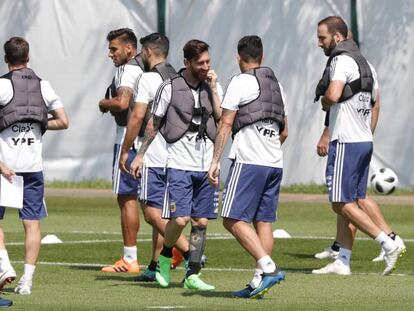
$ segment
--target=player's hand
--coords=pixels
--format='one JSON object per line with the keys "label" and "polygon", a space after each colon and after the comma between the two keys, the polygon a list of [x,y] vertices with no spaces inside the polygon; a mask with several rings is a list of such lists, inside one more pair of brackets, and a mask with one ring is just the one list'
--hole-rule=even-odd
{"label": "player's hand", "polygon": [[12,177],[16,175],[14,171],[10,169],[5,165],[1,163],[0,164],[0,171],[1,175],[5,178],[11,183],[12,183]]}
{"label": "player's hand", "polygon": [[121,153],[119,163],[119,167],[123,172],[128,174],[130,173],[126,166],[126,163],[128,159],[128,152],[121,151]]}
{"label": "player's hand", "polygon": [[210,69],[207,74],[206,82],[207,82],[210,87],[212,91],[216,91],[217,89],[217,82],[218,78],[217,75],[214,70]]}
{"label": "player's hand", "polygon": [[99,108],[100,112],[105,113],[107,113],[109,110],[108,109],[103,107],[102,104],[103,100],[102,99],[99,103]]}
{"label": "player's hand", "polygon": [[212,162],[210,168],[208,172],[208,176],[209,182],[211,185],[215,187],[218,186],[219,180],[219,174],[220,172],[218,164],[214,162]]}
{"label": "player's hand", "polygon": [[318,142],[317,147],[317,154],[322,157],[324,157],[329,154],[328,153],[329,139],[329,138],[324,137],[322,136]]}
{"label": "player's hand", "polygon": [[137,155],[132,162],[130,166],[130,170],[129,173],[136,179],[140,177],[142,168],[143,166],[143,156],[141,155]]}

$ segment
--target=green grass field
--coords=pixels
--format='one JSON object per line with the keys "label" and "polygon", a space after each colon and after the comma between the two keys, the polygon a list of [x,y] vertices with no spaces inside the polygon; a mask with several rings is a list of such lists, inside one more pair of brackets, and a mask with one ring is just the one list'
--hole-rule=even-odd
{"label": "green grass field", "polygon": [[[181,282],[184,272],[181,268],[173,272],[171,288],[161,290],[156,283],[135,283],[133,275],[100,273],[100,266],[120,259],[122,248],[118,208],[114,198],[47,198],[49,217],[42,222],[42,235],[56,234],[64,244],[43,245],[34,280],[32,296],[20,296],[13,293],[14,284],[7,286],[1,296],[14,301],[13,309],[18,310],[162,310],[166,309],[191,310],[396,310],[412,310],[414,305],[414,256],[412,251],[414,238],[412,223],[414,216],[414,206],[400,205],[382,206],[385,215],[395,231],[406,240],[408,251],[400,260],[393,275],[386,277],[380,275],[383,269],[383,263],[374,263],[370,260],[379,254],[378,244],[361,235],[355,243],[352,259],[352,276],[316,276],[309,273],[312,269],[324,266],[329,261],[321,261],[313,258],[313,254],[330,245],[335,232],[335,216],[327,204],[303,203],[281,203],[279,207],[279,220],[274,227],[284,229],[292,235],[293,239],[278,239],[275,244],[274,257],[279,265],[287,271],[287,280],[272,288],[262,301],[230,298],[231,292],[242,288],[251,278],[254,262],[222,227],[220,220],[210,222],[206,254],[209,260],[202,277],[217,287],[214,292],[198,292],[183,290]],[[23,267],[23,234],[16,210],[9,209],[2,224],[6,235],[8,251],[19,278]],[[142,221],[138,241],[140,263],[144,267],[148,263],[151,251],[151,228]]]}

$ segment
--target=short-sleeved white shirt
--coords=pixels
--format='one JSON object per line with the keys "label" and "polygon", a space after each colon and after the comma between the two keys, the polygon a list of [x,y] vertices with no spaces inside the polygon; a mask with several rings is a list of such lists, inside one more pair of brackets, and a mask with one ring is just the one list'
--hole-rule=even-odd
{"label": "short-sleeved white shirt", "polygon": [[[114,79],[116,89],[118,90],[121,87],[129,87],[133,91],[138,79],[143,72],[140,66],[128,64],[123,65],[118,67],[117,68]],[[126,131],[126,127],[117,125],[116,129],[116,133],[115,144],[122,144]]]}
{"label": "short-sleeved white shirt", "polygon": [[[237,132],[234,138],[229,155],[229,159],[235,159],[237,163],[242,163],[282,168],[283,166],[283,154],[279,137],[279,126],[277,122],[270,120],[263,120],[244,127]],[[255,76],[250,74],[243,73],[233,77],[228,84],[221,107],[225,109],[236,111],[242,106],[258,98],[260,91],[259,85]],[[279,82],[286,117],[288,113],[286,103],[286,96],[280,83]]]}
{"label": "short-sleeved white shirt", "polygon": [[[371,94],[368,92],[360,92],[347,100],[333,105],[330,109],[329,129],[330,137],[330,141],[337,140],[344,143],[361,142],[368,142],[373,140],[371,129]],[[338,80],[345,83],[349,83],[359,78],[360,76],[358,65],[353,58],[347,55],[340,55],[332,58],[330,76],[331,81]],[[374,89],[372,94],[375,102],[378,87],[379,89],[376,71],[371,64],[369,64],[374,78]]]}
{"label": "short-sleeved white shirt", "polygon": [[[6,164],[8,167],[16,172],[35,172],[42,171],[42,141],[41,124],[33,122],[18,122],[0,132],[0,161]],[[42,80],[40,83],[42,96],[49,112],[63,107],[61,100],[56,94],[49,82]],[[0,107],[9,103],[13,96],[13,88],[10,79],[0,79]]]}
{"label": "short-sleeved white shirt", "polygon": [[[148,105],[153,102],[158,88],[163,82],[162,78],[160,74],[156,72],[145,72],[139,78],[134,91],[134,102]],[[167,162],[167,144],[161,133],[158,133],[154,139],[146,152],[144,156],[144,162],[147,167],[165,167]],[[138,138],[139,146],[143,143],[143,138]]]}
{"label": "short-sleeved white shirt", "polygon": [[[186,132],[182,138],[173,144],[167,144],[168,156],[167,163],[167,167],[191,171],[208,171],[212,160],[214,144],[209,138],[197,140],[197,132]],[[171,101],[171,80],[167,80],[161,85],[157,95],[155,104],[152,112],[159,117],[163,117],[166,113]],[[196,108],[200,108],[199,97],[199,93],[200,89],[190,89],[194,98]],[[217,85],[217,91],[220,98],[222,98],[223,92],[222,88],[218,82]],[[196,124],[201,124],[201,117],[194,117],[192,122]]]}

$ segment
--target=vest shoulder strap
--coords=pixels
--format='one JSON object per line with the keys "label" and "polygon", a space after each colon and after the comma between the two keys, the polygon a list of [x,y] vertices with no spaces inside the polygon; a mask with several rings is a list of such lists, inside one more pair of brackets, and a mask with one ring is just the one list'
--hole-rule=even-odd
{"label": "vest shoulder strap", "polygon": [[173,76],[177,74],[177,72],[172,65],[166,62],[162,62],[154,66],[155,67],[151,70],[158,73],[161,77],[163,81],[164,81]]}

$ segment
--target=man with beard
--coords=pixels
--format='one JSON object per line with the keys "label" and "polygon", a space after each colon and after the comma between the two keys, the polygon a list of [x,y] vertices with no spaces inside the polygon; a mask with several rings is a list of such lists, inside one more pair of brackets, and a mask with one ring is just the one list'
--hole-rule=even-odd
{"label": "man with beard", "polygon": [[[143,72],[143,66],[142,61],[137,54],[137,38],[131,29],[125,28],[110,31],[107,36],[109,55],[117,69],[111,85],[108,89],[105,98],[99,102],[99,108],[102,113],[110,112],[113,116],[117,125],[113,157],[113,170],[112,175],[113,191],[117,196],[117,200],[121,214],[121,224],[123,239],[123,257],[113,265],[107,266],[102,268],[102,272],[120,272],[139,273],[139,268],[137,257],[137,250],[136,243],[137,233],[139,229],[139,220],[137,208],[137,197],[139,194],[139,180],[132,178],[132,176],[121,171],[118,166],[120,153],[120,147],[125,136],[129,108],[133,103],[133,91],[137,80]],[[136,154],[132,147],[128,150],[129,156],[126,166],[130,163]]]}
{"label": "man with beard", "polygon": [[209,46],[204,42],[197,40],[191,40],[183,47],[185,68],[181,69],[179,73],[163,83],[158,90],[152,110],[152,116],[145,131],[144,141],[135,159],[131,165],[131,173],[137,177],[143,166],[143,156],[159,130],[168,144],[167,179],[167,193],[169,197],[163,209],[163,218],[169,218],[165,231],[165,238],[164,245],[158,260],[156,276],[157,282],[163,287],[167,287],[170,282],[170,265],[173,248],[186,225],[191,221],[190,246],[190,253],[188,267],[184,282],[184,288],[200,290],[211,290],[215,287],[206,283],[198,276],[201,269],[201,259],[205,248],[208,219],[213,219],[217,217],[217,207],[218,193],[217,188],[210,186],[207,176],[207,172],[211,162],[216,131],[216,122],[221,118],[221,105],[222,90],[217,81],[217,76],[210,66]]}
{"label": "man with beard", "polygon": [[[167,37],[159,33],[154,33],[139,39],[142,46],[141,55],[145,66],[149,71],[142,74],[138,80],[134,92],[134,99],[135,105],[129,118],[124,141],[122,145],[119,165],[122,171],[129,173],[126,164],[128,157],[128,152],[133,145],[135,139],[138,135],[141,143],[143,138],[143,133],[149,118],[155,95],[159,86],[166,80],[176,73],[175,69],[166,61],[169,49],[169,41]],[[153,227],[153,246],[152,259],[146,271],[135,280],[139,281],[155,281],[156,266],[159,254],[162,248],[167,220],[162,218],[161,214],[165,198],[166,178],[167,146],[165,141],[161,134],[159,133],[147,151],[144,158],[143,174],[141,180],[141,192],[140,199],[144,214],[145,221]],[[179,248],[183,254],[186,261],[189,257],[189,249],[188,240],[182,234],[177,242]]]}
{"label": "man with beard", "polygon": [[341,216],[339,224],[339,241],[340,247],[338,257],[334,262],[321,269],[311,271],[316,274],[334,273],[344,275],[351,275],[350,262],[353,236],[349,223],[376,240],[384,249],[386,266],[382,274],[387,275],[393,270],[400,254],[401,250],[395,242],[371,220],[368,214],[358,207],[358,202],[366,197],[368,173],[373,149],[373,131],[377,122],[379,109],[378,84],[374,68],[368,63],[352,40],[347,40],[348,28],[343,19],[337,16],[330,16],[320,21],[317,28],[318,44],[324,51],[325,55],[329,57],[323,78],[318,86],[317,95],[323,96],[321,102],[323,109],[329,112],[329,131],[330,139],[326,175],[329,197],[333,210]]}

